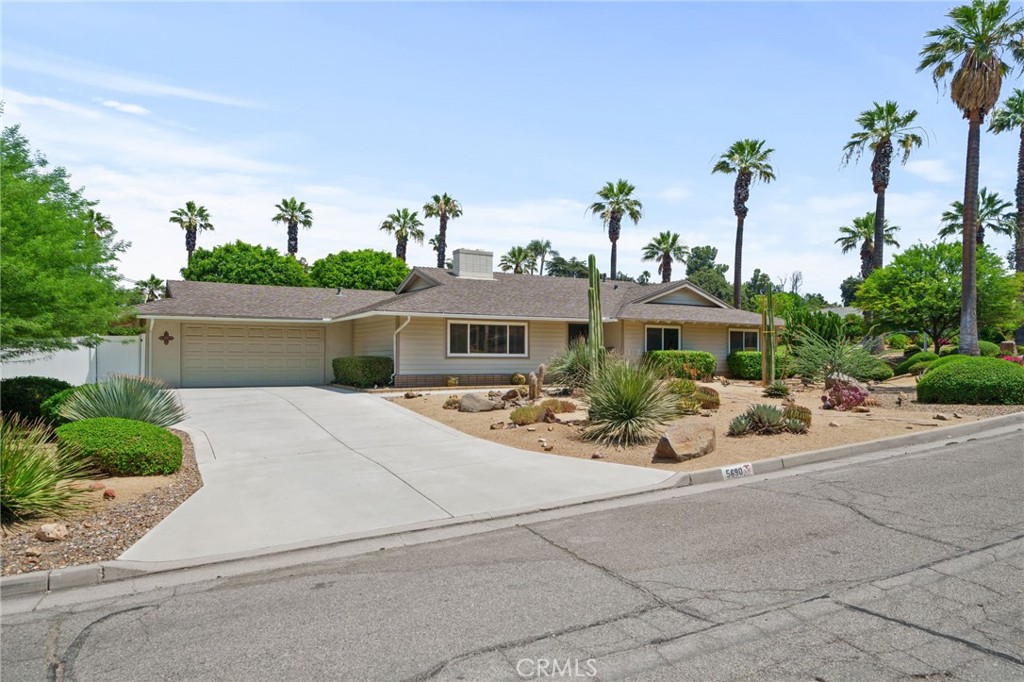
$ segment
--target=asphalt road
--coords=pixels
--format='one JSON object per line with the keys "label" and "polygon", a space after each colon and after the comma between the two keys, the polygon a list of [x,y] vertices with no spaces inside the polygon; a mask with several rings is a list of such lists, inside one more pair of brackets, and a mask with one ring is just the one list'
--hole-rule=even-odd
{"label": "asphalt road", "polygon": [[790,475],[676,498],[355,557],[85,603],[4,616],[0,651],[3,682],[39,680],[541,680],[545,679],[755,681],[1024,680],[1024,440],[1019,432],[899,457]]}

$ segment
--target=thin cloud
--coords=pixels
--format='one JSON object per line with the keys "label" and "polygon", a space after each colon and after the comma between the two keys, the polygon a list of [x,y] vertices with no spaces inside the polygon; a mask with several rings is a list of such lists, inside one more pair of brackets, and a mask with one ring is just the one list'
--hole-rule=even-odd
{"label": "thin cloud", "polygon": [[955,180],[955,176],[951,170],[947,167],[945,160],[915,160],[909,161],[906,165],[907,171],[930,182],[943,184],[951,182]]}
{"label": "thin cloud", "polygon": [[114,109],[121,112],[136,115],[146,115],[152,113],[147,109],[139,105],[127,103],[123,103],[115,100],[104,100],[100,103],[106,107]]}

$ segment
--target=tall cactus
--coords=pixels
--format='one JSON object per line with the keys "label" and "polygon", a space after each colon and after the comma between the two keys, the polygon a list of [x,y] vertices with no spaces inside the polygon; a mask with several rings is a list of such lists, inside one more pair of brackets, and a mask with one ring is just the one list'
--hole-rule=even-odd
{"label": "tall cactus", "polygon": [[765,308],[762,315],[764,346],[762,350],[763,358],[763,380],[766,386],[776,379],[776,337],[773,292],[773,285],[768,284],[766,293]]}
{"label": "tall cactus", "polygon": [[596,263],[596,257],[592,254],[588,257],[589,275],[588,302],[588,314],[589,330],[587,344],[591,361],[591,371],[596,370],[602,360],[604,351],[604,343],[600,287],[600,277]]}

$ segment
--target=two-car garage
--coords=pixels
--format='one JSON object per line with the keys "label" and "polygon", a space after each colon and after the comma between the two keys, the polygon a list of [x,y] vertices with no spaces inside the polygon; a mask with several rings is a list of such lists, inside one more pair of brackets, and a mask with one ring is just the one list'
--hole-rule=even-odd
{"label": "two-car garage", "polygon": [[320,325],[272,325],[200,323],[181,323],[181,387],[210,387],[320,385],[325,384],[325,327]]}

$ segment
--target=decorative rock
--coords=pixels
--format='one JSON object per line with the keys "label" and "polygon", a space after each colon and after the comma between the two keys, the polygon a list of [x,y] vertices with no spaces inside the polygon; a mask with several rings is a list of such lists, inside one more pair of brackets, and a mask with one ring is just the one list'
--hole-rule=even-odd
{"label": "decorative rock", "polygon": [[519,428],[515,423],[509,423],[507,427],[508,430],[511,430]]}
{"label": "decorative rock", "polygon": [[104,490],[103,495],[103,499],[116,499],[116,493],[114,489],[109,488]]}
{"label": "decorative rock", "polygon": [[851,407],[850,411],[857,413],[870,413],[870,408],[866,406],[862,405]]}
{"label": "decorative rock", "polygon": [[837,422],[833,421],[830,421],[828,425],[831,427],[838,427],[840,426]]}
{"label": "decorative rock", "polygon": [[492,430],[501,430],[505,428],[505,424],[506,423],[502,422],[491,423],[490,428]]}
{"label": "decorative rock", "polygon": [[554,430],[554,426],[550,425],[549,425],[547,429],[550,432]]}
{"label": "decorative rock", "polygon": [[471,393],[463,396],[460,401],[459,408],[460,412],[474,413],[490,411],[496,409],[496,404],[487,398],[487,396],[482,394]]}
{"label": "decorative rock", "polygon": [[554,445],[546,444],[542,447],[544,451],[549,452],[554,449]]}
{"label": "decorative rock", "polygon": [[952,415],[955,419],[962,419],[962,415],[961,415],[957,412],[953,412]]}
{"label": "decorative rock", "polygon": [[82,524],[83,528],[84,528],[88,529],[93,527],[92,523],[88,521],[83,521]]}
{"label": "decorative rock", "polygon": [[407,399],[412,399],[420,397],[424,396],[423,395],[422,393],[418,393],[410,391],[409,391],[404,394],[404,398]]}
{"label": "decorative rock", "polygon": [[544,414],[541,419],[542,422],[550,424],[557,423],[559,420],[551,408],[546,408]]}
{"label": "decorative rock", "polygon": [[42,552],[42,548],[35,546],[26,548],[24,555],[30,557],[37,557],[41,556]]}
{"label": "decorative rock", "polygon": [[715,430],[713,426],[703,426],[695,427],[683,424],[678,424],[669,427],[657,444],[654,455],[654,459],[665,459],[680,462],[699,457],[707,454],[715,449],[716,441]]}
{"label": "decorative rock", "polygon": [[533,432],[536,431],[536,427],[534,427],[530,426],[532,427],[527,427],[527,431],[529,432]]}
{"label": "decorative rock", "polygon": [[905,428],[908,430],[912,430],[913,428],[913,426],[911,425],[907,425]]}
{"label": "decorative rock", "polygon": [[934,421],[935,420],[944,421],[948,421],[948,417],[944,414],[938,413],[933,416]]}
{"label": "decorative rock", "polygon": [[594,453],[591,455],[591,459],[601,459],[606,458],[606,455],[602,453]]}
{"label": "decorative rock", "polygon": [[830,389],[837,383],[863,388],[863,386],[855,379],[847,375],[837,372],[835,372],[825,378],[825,386],[826,390]]}
{"label": "decorative rock", "polygon": [[35,536],[38,539],[45,542],[54,542],[66,539],[69,533],[67,528],[64,524],[58,523],[48,523],[40,526],[37,530]]}
{"label": "decorative rock", "polygon": [[1000,342],[1000,352],[1005,355],[1013,356],[1017,354],[1016,351],[1016,345],[1014,340],[1008,340]]}
{"label": "decorative rock", "polygon": [[896,401],[897,407],[901,407],[904,403],[909,401],[909,397],[906,393],[900,392],[897,397]]}
{"label": "decorative rock", "polygon": [[510,389],[501,396],[502,400],[507,401],[517,401],[520,397],[519,391],[516,389]]}
{"label": "decorative rock", "polygon": [[102,482],[97,481],[89,484],[89,489],[94,490],[102,490],[106,488],[106,485]]}

